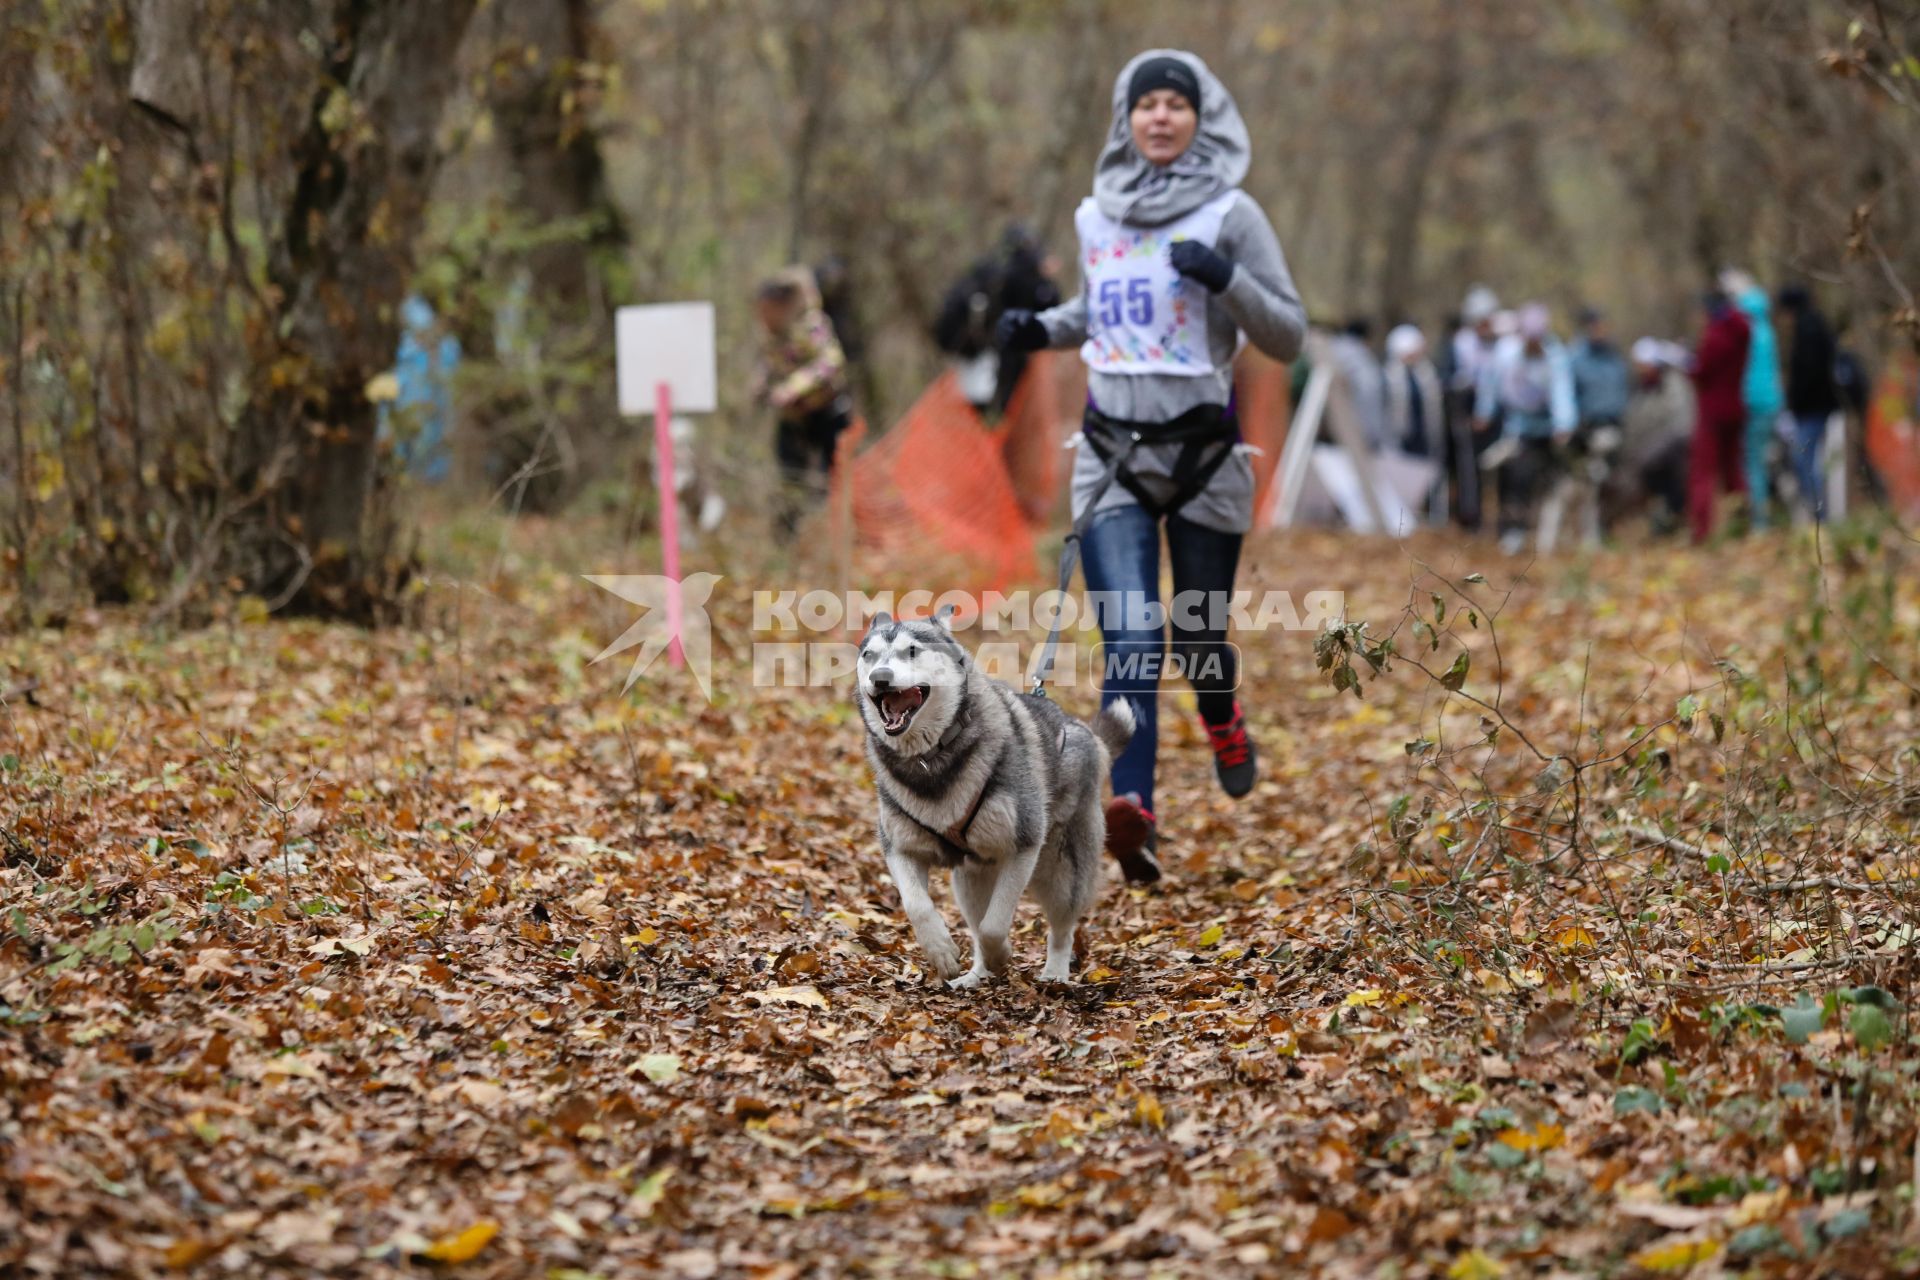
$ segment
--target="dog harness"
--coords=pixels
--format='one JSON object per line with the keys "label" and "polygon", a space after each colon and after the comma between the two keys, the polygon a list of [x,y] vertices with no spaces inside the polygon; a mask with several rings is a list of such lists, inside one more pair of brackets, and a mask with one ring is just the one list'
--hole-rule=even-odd
{"label": "dog harness", "polygon": [[[977,793],[961,818],[943,830],[937,830],[922,822],[896,801],[896,806],[903,815],[934,837],[950,862],[958,863],[980,856],[967,844],[966,836],[992,786],[993,776],[1000,762],[997,758]],[[965,723],[957,718],[955,723],[942,738],[939,747],[945,747]],[[1056,751],[1063,751],[1067,726],[1062,723],[1056,745]]]}
{"label": "dog harness", "polygon": [[951,825],[943,832],[937,833],[944,841],[960,850],[964,856],[975,856],[966,841],[966,835],[980,808],[987,793],[991,788],[991,775],[982,786],[964,815],[959,821]]}

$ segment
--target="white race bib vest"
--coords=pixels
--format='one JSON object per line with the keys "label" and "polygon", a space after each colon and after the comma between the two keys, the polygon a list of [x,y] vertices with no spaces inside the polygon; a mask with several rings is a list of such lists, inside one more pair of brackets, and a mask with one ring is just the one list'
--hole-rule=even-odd
{"label": "white race bib vest", "polygon": [[1207,288],[1178,274],[1170,263],[1170,246],[1179,240],[1194,240],[1212,247],[1216,243],[1224,218],[1241,193],[1232,189],[1169,223],[1149,228],[1129,227],[1104,215],[1093,198],[1084,199],[1075,214],[1087,306],[1087,339],[1080,351],[1089,370],[1114,374],[1165,374],[1198,376],[1214,373],[1207,324]]}

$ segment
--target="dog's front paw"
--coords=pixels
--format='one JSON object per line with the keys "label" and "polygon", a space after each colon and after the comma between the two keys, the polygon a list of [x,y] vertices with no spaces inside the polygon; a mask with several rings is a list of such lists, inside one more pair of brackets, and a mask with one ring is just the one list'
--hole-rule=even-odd
{"label": "dog's front paw", "polygon": [[1042,969],[1037,980],[1048,983],[1066,983],[1070,981],[1069,964],[1064,960],[1057,962],[1049,962]]}
{"label": "dog's front paw", "polygon": [[950,936],[944,934],[924,941],[923,947],[927,954],[928,962],[936,976],[942,980],[953,980],[966,968],[962,951]]}
{"label": "dog's front paw", "polygon": [[987,982],[993,977],[990,971],[976,968],[950,980],[948,984],[949,988],[956,991],[974,990]]}

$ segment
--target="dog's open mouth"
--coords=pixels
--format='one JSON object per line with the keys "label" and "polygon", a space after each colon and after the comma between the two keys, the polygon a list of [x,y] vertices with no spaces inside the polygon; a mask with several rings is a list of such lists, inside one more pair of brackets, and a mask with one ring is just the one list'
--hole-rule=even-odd
{"label": "dog's open mouth", "polygon": [[897,736],[906,730],[919,709],[924,704],[928,690],[927,686],[911,686],[872,694],[872,699],[882,716],[884,730],[888,736]]}

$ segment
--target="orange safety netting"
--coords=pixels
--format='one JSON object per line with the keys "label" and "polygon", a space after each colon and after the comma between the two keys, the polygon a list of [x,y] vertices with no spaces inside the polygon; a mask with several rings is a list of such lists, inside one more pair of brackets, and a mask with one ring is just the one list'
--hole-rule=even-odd
{"label": "orange safety netting", "polygon": [[[950,371],[937,378],[891,430],[836,470],[837,478],[851,473],[853,528],[859,545],[898,557],[917,552],[957,559],[967,567],[970,588],[1002,589],[1031,572],[1035,560],[1034,529],[1016,494],[1003,449],[1012,420],[990,430],[960,393]],[[843,435],[843,456],[859,443],[853,430]],[[844,498],[836,492],[834,504],[838,511]]]}
{"label": "orange safety netting", "polygon": [[1291,383],[1289,367],[1247,346],[1234,364],[1237,404],[1243,439],[1258,449],[1252,458],[1255,492],[1253,509],[1256,514],[1265,511],[1270,487],[1278,467],[1291,415]]}
{"label": "orange safety netting", "polygon": [[[989,428],[961,394],[951,371],[938,377],[893,428],[864,450],[864,422],[843,434],[835,467],[835,536],[844,537],[839,514],[850,507],[857,544],[897,556],[915,552],[960,562],[946,575],[955,585],[998,590],[1028,580],[1037,570],[1037,536],[1063,512],[1069,455],[1062,446],[1077,428],[1087,388],[1084,366],[1077,360],[1046,352],[1034,354],[1001,422]],[[1236,383],[1243,436],[1261,451],[1254,457],[1257,511],[1277,464],[1289,406],[1287,367],[1250,351],[1236,363]],[[851,502],[839,486],[852,475]]]}
{"label": "orange safety netting", "polygon": [[1907,518],[1920,517],[1920,433],[1915,420],[1920,414],[1920,368],[1911,355],[1896,359],[1883,376],[1870,403],[1865,444],[1867,457],[1881,478],[1894,509]]}

